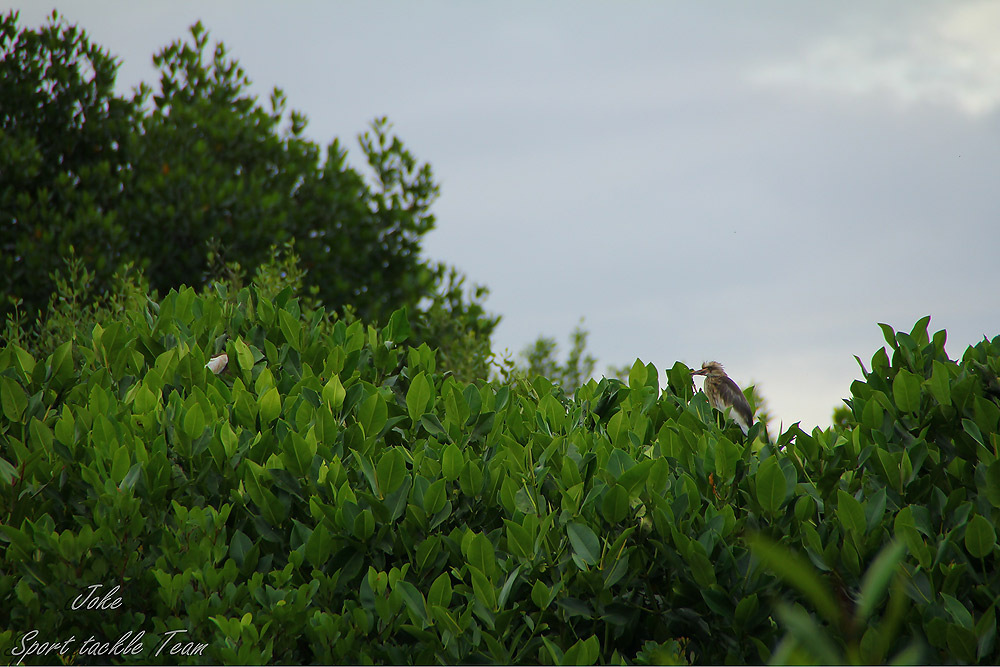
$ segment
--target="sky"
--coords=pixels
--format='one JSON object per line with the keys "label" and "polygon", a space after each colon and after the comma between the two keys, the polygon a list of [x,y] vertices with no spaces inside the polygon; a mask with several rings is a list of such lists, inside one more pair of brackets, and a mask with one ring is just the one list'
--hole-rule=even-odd
{"label": "sky", "polygon": [[959,358],[967,346],[1000,334],[1000,8],[1000,0],[805,3],[685,2],[297,2],[280,5],[253,0],[156,3],[36,0],[21,10],[21,26],[39,26],[54,7],[120,60],[119,90],[158,80],[151,57],[199,20],[245,69],[263,103],[276,85],[309,120],[306,135],[324,147],[335,138],[352,147],[351,164],[363,166],[355,137],[383,115],[414,155],[431,165],[442,192],[434,207],[438,225],[424,240],[425,255],[460,268],[471,282],[490,288],[486,307],[503,318],[494,335],[494,351],[516,355],[540,335],[555,337],[565,354],[572,329],[582,321],[600,372],[641,359],[663,371],[679,360],[693,367],[717,359],[741,386],[756,384],[778,425],[826,426],[860,372],[854,354],[866,362],[884,343],[879,321],[908,332],[920,317],[931,315],[930,332],[947,328],[949,356]]}

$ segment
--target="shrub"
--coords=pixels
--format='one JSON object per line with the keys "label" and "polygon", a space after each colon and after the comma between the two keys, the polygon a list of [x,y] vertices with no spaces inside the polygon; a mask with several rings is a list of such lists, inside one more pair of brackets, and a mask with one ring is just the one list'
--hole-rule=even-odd
{"label": "shrub", "polygon": [[[627,380],[586,381],[571,398],[544,376],[509,384],[462,381],[440,371],[434,349],[410,345],[406,312],[396,311],[382,329],[305,310],[289,288],[265,300],[254,286],[233,291],[221,286],[205,295],[186,288],[97,324],[38,359],[12,343],[0,351],[0,541],[0,650],[19,661],[27,648],[74,639],[60,659],[105,662],[598,663],[726,662],[919,659],[969,663],[997,661],[995,603],[1000,596],[996,557],[999,338],[970,348],[959,363],[946,359],[943,332],[929,338],[924,320],[909,334],[886,331],[892,353],[877,352],[864,381],[853,386],[847,428],[805,433],[793,425],[773,443],[716,418],[703,394],[692,394],[689,370],[679,362],[667,371],[668,387],[661,392],[657,368],[636,361]],[[93,585],[114,615],[73,605]],[[206,368],[207,359],[224,350],[229,364],[218,376]],[[25,662],[54,662],[52,652]]]}

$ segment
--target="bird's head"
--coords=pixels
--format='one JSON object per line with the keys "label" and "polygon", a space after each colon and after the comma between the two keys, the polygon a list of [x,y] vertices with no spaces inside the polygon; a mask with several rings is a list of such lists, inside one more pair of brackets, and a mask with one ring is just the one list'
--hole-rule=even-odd
{"label": "bird's head", "polygon": [[692,376],[696,375],[717,377],[725,375],[723,365],[716,361],[702,363],[702,368],[696,371],[692,371]]}

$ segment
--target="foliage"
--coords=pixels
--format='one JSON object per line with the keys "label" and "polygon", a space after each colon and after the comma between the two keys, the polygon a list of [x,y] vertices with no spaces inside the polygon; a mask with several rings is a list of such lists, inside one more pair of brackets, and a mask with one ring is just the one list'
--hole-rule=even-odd
{"label": "foliage", "polygon": [[4,326],[3,338],[35,355],[47,356],[66,340],[74,340],[81,332],[89,330],[97,322],[123,318],[126,311],[139,309],[145,301],[148,289],[140,272],[134,270],[131,264],[122,266],[111,278],[113,288],[102,292],[95,289],[95,273],[87,268],[71,246],[63,268],[50,276],[55,286],[46,311],[29,324],[20,310],[21,301],[15,301],[15,307]]}
{"label": "foliage", "polygon": [[[125,224],[116,213],[123,191],[123,182],[129,172],[129,134],[134,124],[135,104],[113,94],[117,63],[107,52],[90,43],[83,31],[55,20],[38,30],[18,30],[16,12],[0,17],[0,160],[5,167],[0,172],[0,280],[4,295],[19,297],[26,317],[31,321],[45,306],[54,287],[50,275],[61,267],[61,259],[75,246],[90,271],[99,292],[125,258],[120,252]],[[9,313],[14,303],[0,303],[0,316]]]}
{"label": "foliage", "polygon": [[[2,21],[2,151],[7,169],[0,184],[5,288],[23,298],[6,327],[0,369],[0,653],[25,662],[541,663],[998,662],[996,610],[1000,589],[996,527],[1000,513],[1000,339],[984,340],[953,361],[944,352],[945,331],[929,336],[925,317],[907,334],[882,325],[888,347],[876,351],[833,428],[806,433],[793,424],[772,442],[759,422],[747,436],[713,411],[681,362],[666,371],[666,389],[655,366],[637,361],[619,379],[596,380],[580,326],[565,364],[555,360],[555,342],[542,338],[513,382],[484,382],[493,320],[457,273],[419,259],[419,238],[434,224],[428,208],[436,191],[429,174],[378,121],[361,143],[375,178],[372,185],[348,166],[336,141],[319,167],[319,150],[301,137],[306,120],[293,112],[283,132],[284,102],[277,91],[267,112],[245,93],[246,77],[220,46],[206,63],[207,37],[201,27],[157,56],[161,83],[128,101],[113,96],[114,62],[75,29],[56,24],[19,33],[12,14]],[[215,375],[205,363],[222,351],[226,369]],[[97,585],[97,609],[77,602]],[[187,254],[163,261],[180,239]]]}
{"label": "foliage", "polygon": [[439,264],[436,270],[441,273],[441,288],[425,301],[414,317],[413,342],[426,344],[436,351],[437,359],[442,371],[450,372],[455,378],[466,382],[489,377],[491,369],[498,364],[491,346],[491,333],[500,320],[499,316],[488,314],[481,305],[488,292],[485,287],[477,285],[467,290],[465,283],[466,277],[453,268],[448,269]]}
{"label": "foliage", "polygon": [[398,307],[427,316],[413,318],[419,335],[444,347],[485,347],[498,318],[487,315],[481,305],[486,289],[464,290],[454,270],[421,257],[421,238],[435,226],[430,207],[439,192],[429,165],[418,162],[395,135],[387,119],[378,119],[358,138],[370,178],[348,165],[346,151],[336,139],[324,150],[305,138],[306,117],[287,109],[284,94],[275,88],[266,109],[248,90],[250,79],[221,43],[210,49],[207,30],[195,23],[189,42],[176,41],[153,57],[160,77],[156,88],[143,84],[130,99],[115,95],[116,61],[56,15],[41,30],[18,29],[16,12],[0,21],[0,154],[6,166],[0,174],[0,238],[3,292],[13,300],[0,304],[0,316],[10,315],[18,298],[20,314],[30,322],[43,313],[56,286],[51,278],[73,246],[90,275],[93,299],[114,289],[113,275],[122,265],[133,264],[158,294],[185,284],[199,289],[226,274],[223,267],[252,274],[271,259],[271,249],[293,243],[303,273],[301,296],[343,314],[349,309],[367,322],[384,322]]}
{"label": "foliage", "polygon": [[[970,663],[997,661],[995,603],[1000,596],[997,542],[1000,338],[971,347],[960,362],[947,360],[943,332],[928,338],[925,319],[909,334],[886,331],[893,358],[881,349],[852,391],[850,428],[804,433],[794,425],[770,444],[716,419],[683,363],[674,365],[661,392],[657,368],[636,361],[626,382],[588,380],[571,397],[543,376],[511,385],[468,383],[440,371],[432,348],[406,345],[412,332],[402,310],[381,329],[305,310],[289,288],[266,300],[255,285],[234,291],[222,284],[202,295],[186,287],[92,326],[39,359],[11,343],[0,352],[0,541],[0,651],[19,659],[33,641],[58,641],[95,636],[109,653],[65,656],[79,661],[136,660],[110,652],[118,637],[142,631],[142,662],[599,663],[922,660]],[[72,607],[74,600],[94,584],[122,599],[113,616]],[[204,367],[209,357],[224,349],[229,367],[217,376]],[[180,641],[194,656],[155,654],[161,643]]]}

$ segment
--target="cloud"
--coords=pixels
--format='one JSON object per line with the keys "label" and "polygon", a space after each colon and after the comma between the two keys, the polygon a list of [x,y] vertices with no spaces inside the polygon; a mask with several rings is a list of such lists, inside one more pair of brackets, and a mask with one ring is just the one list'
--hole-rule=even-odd
{"label": "cloud", "polygon": [[994,113],[1000,106],[1000,41],[996,37],[1000,28],[1000,3],[990,0],[939,5],[931,10],[908,15],[902,14],[876,24],[871,19],[864,25],[845,26],[808,46],[801,53],[753,67],[748,74],[751,83],[764,86],[801,87],[842,95],[884,95],[905,106],[928,103],[947,106],[969,116],[979,117]]}

